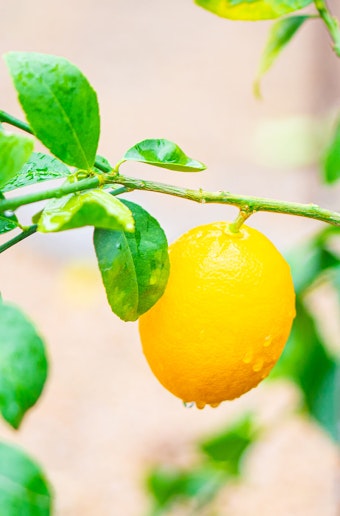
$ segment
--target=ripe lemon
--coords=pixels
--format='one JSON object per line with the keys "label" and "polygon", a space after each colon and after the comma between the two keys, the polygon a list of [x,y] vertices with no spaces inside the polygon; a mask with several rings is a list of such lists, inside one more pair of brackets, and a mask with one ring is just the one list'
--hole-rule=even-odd
{"label": "ripe lemon", "polygon": [[295,313],[295,297],[292,278],[288,264],[272,243],[260,232],[244,225],[237,233],[230,231],[230,222],[216,222],[191,229],[170,246],[170,278],[163,297],[146,313],[140,318],[139,327],[144,354],[153,372],[163,386],[186,403],[195,402],[199,409],[208,404],[216,407],[220,402],[236,398],[254,387],[267,376],[279,357],[288,338]]}

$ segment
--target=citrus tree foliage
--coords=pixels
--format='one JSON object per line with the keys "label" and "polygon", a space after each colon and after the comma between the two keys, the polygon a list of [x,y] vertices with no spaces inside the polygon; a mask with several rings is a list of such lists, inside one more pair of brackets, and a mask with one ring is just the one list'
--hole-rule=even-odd
{"label": "citrus tree foliage", "polygon": [[[220,192],[197,191],[123,176],[119,168],[128,160],[158,167],[177,172],[200,172],[206,168],[204,164],[188,155],[176,143],[163,139],[146,139],[130,146],[115,164],[97,153],[100,131],[99,105],[96,92],[82,72],[65,58],[37,53],[11,52],[4,57],[27,122],[0,111],[0,232],[8,239],[0,247],[1,253],[36,232],[47,233],[92,226],[98,264],[112,311],[125,321],[134,321],[154,305],[165,290],[169,273],[169,262],[166,237],[158,221],[145,208],[120,197],[136,189],[173,195],[198,202],[217,202],[234,205],[240,209],[239,223],[256,211],[272,211],[311,217],[338,226],[333,230],[326,230],[292,255],[291,261],[297,295],[297,316],[287,348],[274,375],[292,378],[303,394],[303,407],[334,439],[338,440],[337,385],[339,374],[339,359],[330,352],[306,299],[309,289],[325,280],[340,292],[340,259],[333,242],[339,236],[340,214],[319,207]],[[48,363],[44,340],[28,316],[5,299],[0,301],[0,411],[5,421],[15,429],[19,428],[26,413],[39,399],[47,379]],[[240,474],[243,455],[256,439],[253,419],[246,418],[222,434],[200,444],[203,461],[190,471],[151,471],[148,482],[157,511],[169,506],[176,497],[197,497],[198,503],[203,505],[214,496],[222,484]],[[259,95],[262,75],[270,68],[279,54],[301,27],[315,16],[311,9],[302,13],[295,12],[313,3],[309,0],[197,0],[196,4],[222,17],[237,20],[259,20],[281,18],[274,22],[256,75],[255,89]],[[24,514],[32,516],[51,515],[53,492],[41,469],[26,454],[4,443],[0,443],[0,513],[9,516]],[[340,131],[337,123],[322,162],[325,182],[334,183],[340,178]],[[331,36],[335,52],[340,56],[340,39],[337,22],[330,14],[322,0],[318,0],[315,5]],[[23,226],[16,209],[41,200],[47,200],[45,207],[34,215],[31,226]],[[59,179],[59,186],[40,185],[39,191],[25,190],[23,195],[20,188]],[[33,151],[36,139],[45,146],[47,152]],[[17,127],[27,134],[10,133],[5,124]],[[308,338],[308,360],[306,356],[306,334]]]}

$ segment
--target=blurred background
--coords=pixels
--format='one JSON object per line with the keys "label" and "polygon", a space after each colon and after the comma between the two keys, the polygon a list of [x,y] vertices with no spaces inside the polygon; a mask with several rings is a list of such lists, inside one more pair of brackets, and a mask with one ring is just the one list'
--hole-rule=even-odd
{"label": "blurred background", "polygon": [[[335,445],[321,428],[304,417],[295,415],[300,393],[288,382],[265,383],[236,402],[222,404],[218,409],[187,409],[156,382],[142,355],[136,324],[124,323],[110,312],[96,265],[90,229],[82,229],[53,235],[37,235],[2,254],[1,287],[3,298],[20,305],[35,322],[47,341],[51,363],[51,374],[42,399],[27,416],[18,435],[0,422],[0,438],[19,443],[43,465],[56,491],[56,515],[61,516],[136,516],[149,514],[151,499],[144,480],[154,465],[186,468],[200,461],[196,442],[219,431],[247,411],[253,412],[264,433],[248,455],[240,481],[225,485],[206,510],[186,506],[171,508],[171,514],[248,515],[336,516],[339,512],[339,464]],[[262,82],[263,100],[254,99],[252,85],[271,22],[230,22],[209,14],[189,1],[78,0],[53,2],[17,0],[0,4],[1,54],[11,50],[36,51],[65,56],[82,70],[98,93],[102,125],[99,152],[115,164],[129,147],[146,138],[166,138],[176,142],[190,156],[207,164],[208,170],[199,174],[182,174],[136,164],[125,164],[121,173],[184,186],[241,193],[321,205],[335,210],[339,208],[340,188],[322,185],[319,163],[335,122],[340,98],[340,64],[331,51],[328,35],[320,22],[312,21],[303,27]],[[128,197],[141,203],[163,226],[170,242],[195,224],[236,217],[237,209],[223,206],[208,206],[150,193],[133,193]],[[264,213],[253,216],[248,224],[264,232],[284,254],[325,226],[319,222],[295,217]],[[333,346],[339,346],[339,313],[335,307],[333,292],[314,299],[316,311],[328,321],[326,332]],[[4,61],[0,64],[1,108],[22,119],[22,115]],[[19,211],[27,223],[40,206]]]}

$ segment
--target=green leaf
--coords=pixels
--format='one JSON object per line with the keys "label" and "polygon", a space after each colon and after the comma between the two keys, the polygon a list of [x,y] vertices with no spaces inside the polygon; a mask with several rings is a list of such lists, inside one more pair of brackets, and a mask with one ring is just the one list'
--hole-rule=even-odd
{"label": "green leaf", "polygon": [[154,505],[153,514],[159,514],[159,511],[166,511],[177,502],[182,502],[188,499],[194,498],[197,506],[201,507],[210,501],[221,487],[225,485],[228,479],[224,473],[215,469],[209,465],[203,465],[187,471],[180,468],[160,466],[154,467],[147,476],[147,488],[153,499]]}
{"label": "green leaf", "polygon": [[251,21],[271,19],[277,18],[298,10],[313,2],[310,0],[195,0],[196,4],[221,17],[236,20],[247,20]]}
{"label": "green leaf", "polygon": [[82,169],[91,169],[94,163],[98,142],[100,129],[99,108],[96,94],[83,74],[72,64],[64,58],[45,54],[35,53],[9,52],[5,57],[18,94],[19,100],[33,131],[39,140],[57,157],[69,165]]}
{"label": "green leaf", "polygon": [[200,446],[201,450],[213,461],[219,463],[223,463],[224,468],[228,471],[230,475],[237,476],[240,474],[240,467],[243,456],[251,444],[256,441],[258,434],[253,418],[249,415],[246,415],[224,431],[202,442]]}
{"label": "green leaf", "polygon": [[26,137],[19,135],[6,133],[0,127],[0,189],[16,175],[33,151],[33,141]]}
{"label": "green leaf", "polygon": [[306,20],[311,18],[311,16],[305,15],[300,15],[298,16],[292,16],[278,21],[271,27],[267,43],[262,55],[257,76],[254,83],[254,90],[256,95],[260,97],[260,81],[263,75],[269,70],[280,53],[289,42],[298,30]]}
{"label": "green leaf", "polygon": [[206,169],[206,166],[200,162],[188,157],[175,143],[164,139],[148,139],[138,143],[127,151],[124,156],[122,161],[130,160],[131,161],[142,162],[148,164],[176,171],[189,172],[198,172]]}
{"label": "green leaf", "polygon": [[169,262],[166,237],[158,222],[140,206],[124,200],[124,204],[131,210],[135,221],[135,233],[129,233],[122,231],[111,231],[96,229],[94,233],[94,243],[99,266],[109,303],[113,312],[125,321],[133,321],[153,306],[163,293],[167,283],[169,272]]}
{"label": "green leaf", "polygon": [[16,176],[8,182],[5,185],[2,190],[4,192],[10,191],[20,187],[27,186],[49,180],[63,178],[69,175],[70,171],[66,165],[52,156],[37,152],[33,152],[27,162],[23,166]]}
{"label": "green leaf", "polygon": [[340,365],[338,360],[329,354],[317,330],[316,324],[311,314],[301,300],[297,297],[297,313],[289,340],[279,361],[271,374],[271,378],[286,377],[295,382],[300,388],[303,394],[307,410],[335,440],[340,441],[339,431],[340,409],[339,389],[340,385]]}
{"label": "green leaf", "polygon": [[4,516],[50,516],[52,513],[52,494],[50,486],[44,474],[39,466],[21,450],[11,445],[0,443],[0,514]]}
{"label": "green leaf", "polygon": [[102,228],[129,231],[134,231],[134,223],[133,218],[128,208],[119,200],[105,191],[98,189],[67,195],[61,198],[49,201],[38,220],[38,231],[43,232],[53,232],[66,230],[86,226],[94,226]]}
{"label": "green leaf", "polygon": [[336,126],[333,136],[332,140],[329,145],[325,152],[323,159],[323,178],[326,183],[331,184],[336,182],[340,177],[340,119],[339,119]]}
{"label": "green leaf", "polygon": [[0,410],[5,420],[14,428],[18,428],[27,410],[35,404],[41,394],[47,375],[48,365],[43,341],[32,324],[18,308],[9,304],[0,303]]}

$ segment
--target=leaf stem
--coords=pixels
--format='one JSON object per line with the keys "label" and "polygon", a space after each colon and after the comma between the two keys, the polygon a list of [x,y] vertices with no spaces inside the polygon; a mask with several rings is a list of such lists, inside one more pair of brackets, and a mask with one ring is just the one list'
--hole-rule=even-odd
{"label": "leaf stem", "polygon": [[333,42],[333,49],[336,55],[340,58],[340,28],[338,19],[331,14],[325,0],[314,0],[314,4],[321,18],[325,24]]}
{"label": "leaf stem", "polygon": [[0,246],[0,253],[1,253],[23,240],[32,235],[37,231],[37,224],[30,226],[22,232],[13,238],[8,241],[4,244]]}

